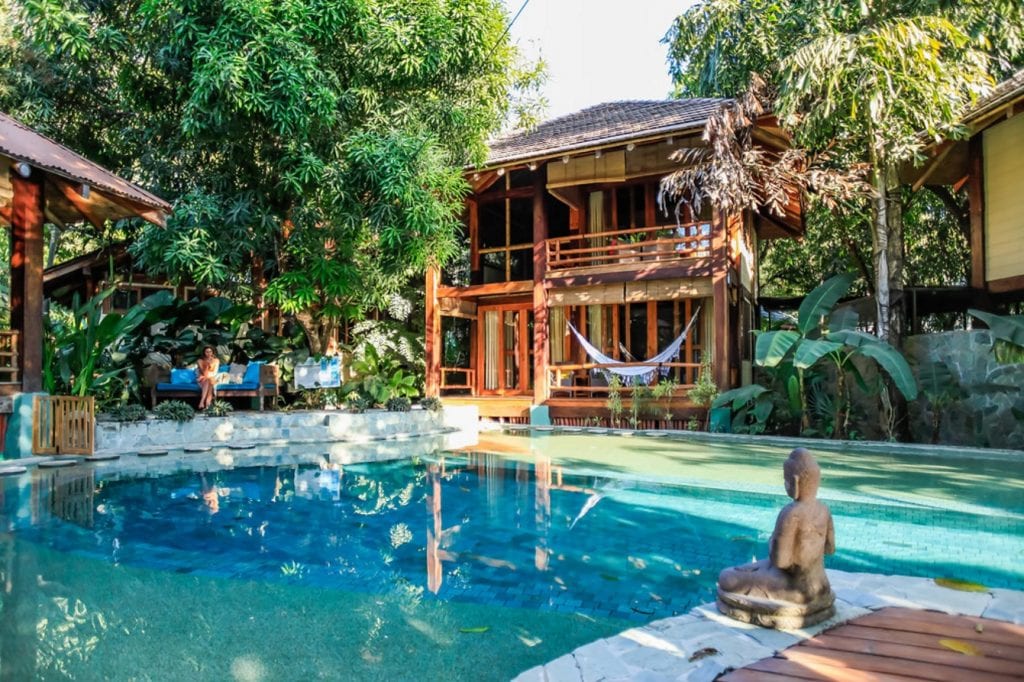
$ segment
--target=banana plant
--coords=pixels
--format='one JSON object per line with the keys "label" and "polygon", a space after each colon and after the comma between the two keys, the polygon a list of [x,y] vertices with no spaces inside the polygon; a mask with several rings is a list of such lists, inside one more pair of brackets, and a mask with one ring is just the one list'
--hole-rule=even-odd
{"label": "banana plant", "polygon": [[865,383],[852,359],[859,355],[871,359],[888,375],[898,390],[909,400],[915,399],[918,391],[911,369],[901,353],[889,344],[872,335],[853,329],[856,324],[856,314],[847,309],[833,310],[840,299],[849,289],[857,277],[852,272],[831,277],[807,295],[799,307],[796,329],[764,332],[756,332],[755,364],[769,368],[781,368],[791,407],[798,408],[804,432],[810,429],[810,416],[807,407],[806,377],[808,371],[823,360],[831,362],[836,370],[837,398],[832,431],[835,437],[841,437],[846,430],[850,400],[847,376],[852,374],[863,387]]}

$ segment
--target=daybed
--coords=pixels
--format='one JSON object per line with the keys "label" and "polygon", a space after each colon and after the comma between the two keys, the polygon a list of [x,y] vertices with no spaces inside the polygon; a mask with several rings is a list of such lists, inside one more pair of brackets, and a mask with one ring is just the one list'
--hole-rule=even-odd
{"label": "daybed", "polygon": [[[216,384],[215,395],[221,398],[244,397],[259,397],[259,411],[264,410],[264,397],[279,395],[279,371],[277,366],[255,361],[247,364],[242,372],[221,372],[221,381]],[[195,369],[175,369],[167,370],[154,365],[149,367],[146,372],[147,382],[150,387],[152,405],[156,405],[159,399],[178,398],[199,398],[200,388],[196,380]]]}

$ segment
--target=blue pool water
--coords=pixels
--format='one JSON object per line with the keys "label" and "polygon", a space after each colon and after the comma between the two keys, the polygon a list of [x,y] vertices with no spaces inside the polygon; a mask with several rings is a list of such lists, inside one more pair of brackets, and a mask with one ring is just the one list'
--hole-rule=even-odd
{"label": "blue pool water", "polygon": [[[0,521],[12,560],[4,571],[15,590],[4,602],[0,672],[15,659],[39,677],[99,678],[147,665],[156,646],[183,653],[143,676],[169,680],[187,673],[202,678],[271,679],[297,671],[268,654],[272,640],[358,633],[303,654],[304,676],[334,676],[305,658],[344,667],[348,676],[423,679],[405,666],[409,657],[439,661],[452,676],[501,679],[631,625],[682,613],[713,599],[714,581],[720,568],[763,557],[776,514],[788,500],[780,487],[752,476],[728,486],[690,468],[645,475],[602,464],[549,456],[542,448],[516,454],[451,453],[379,463],[339,465],[302,463],[121,479],[81,467],[4,481]],[[834,517],[839,550],[826,564],[845,570],[963,578],[998,588],[1024,586],[1024,513],[1011,489],[999,509],[943,496],[943,476],[934,476],[935,499],[865,493],[852,484],[824,492]],[[84,619],[73,643],[38,628],[80,612],[103,622]],[[453,652],[471,661],[464,670],[449,667]],[[658,444],[659,452],[673,453],[672,444]],[[487,659],[486,672],[473,666]]]}

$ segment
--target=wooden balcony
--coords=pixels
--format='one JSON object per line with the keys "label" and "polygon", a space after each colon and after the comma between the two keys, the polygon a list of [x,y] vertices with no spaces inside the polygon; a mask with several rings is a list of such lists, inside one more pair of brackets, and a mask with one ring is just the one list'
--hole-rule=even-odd
{"label": "wooden balcony", "polygon": [[709,257],[711,250],[711,224],[708,220],[685,224],[599,232],[546,239],[548,274],[561,275],[566,271],[584,268],[597,268],[606,269],[610,266],[659,263],[666,264],[686,259]]}
{"label": "wooden balcony", "polygon": [[[593,379],[592,370],[596,370],[620,366],[594,363],[560,364],[549,368],[550,392],[551,396],[576,397],[590,397],[605,396],[610,392],[607,384],[596,383]],[[631,367],[648,366],[652,369],[682,370],[681,375],[686,376],[688,372],[695,376],[700,372],[701,363],[667,362],[665,363],[630,363]],[[682,383],[677,386],[673,393],[674,396],[683,396],[692,384]],[[624,386],[619,387],[620,394],[628,396],[634,392],[634,386]]]}

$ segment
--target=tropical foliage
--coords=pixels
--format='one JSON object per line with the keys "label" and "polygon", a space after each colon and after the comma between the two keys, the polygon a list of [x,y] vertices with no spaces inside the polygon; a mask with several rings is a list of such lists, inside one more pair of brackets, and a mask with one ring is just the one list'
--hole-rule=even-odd
{"label": "tropical foliage", "polygon": [[436,3],[401,0],[246,0],[71,3],[60,0],[15,1],[5,5],[0,54],[0,107],[176,203],[166,229],[141,230],[131,250],[139,265],[149,272],[191,277],[195,283],[238,292],[258,306],[268,300],[300,322],[312,354],[320,354],[340,321],[385,303],[407,278],[431,262],[443,263],[454,254],[464,185],[461,167],[482,158],[485,138],[503,124],[511,111],[530,113],[529,103],[510,101],[509,92],[529,90],[539,75],[535,64],[516,68],[516,53],[507,34],[505,9],[495,0]]}

